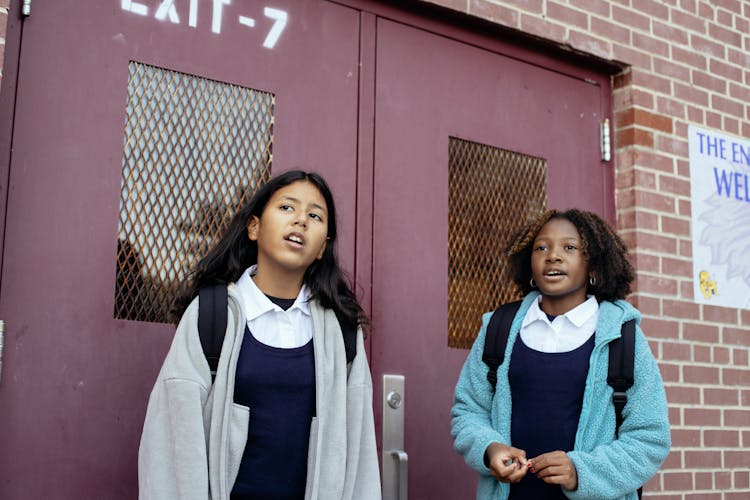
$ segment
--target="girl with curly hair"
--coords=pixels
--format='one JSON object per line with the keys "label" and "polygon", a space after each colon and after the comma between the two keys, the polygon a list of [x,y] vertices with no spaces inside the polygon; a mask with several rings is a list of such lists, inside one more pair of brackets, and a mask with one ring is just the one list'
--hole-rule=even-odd
{"label": "girl with curly hair", "polygon": [[640,327],[636,325],[634,385],[628,391],[622,424],[616,437],[612,389],[607,383],[609,343],[621,336],[621,325],[632,318],[639,326],[641,314],[625,300],[635,275],[627,256],[627,246],[609,225],[594,213],[574,209],[547,211],[521,231],[509,245],[508,254],[514,281],[525,297],[511,325],[503,363],[498,368],[495,392],[487,380],[488,366],[481,360],[490,313],[484,315],[481,329],[458,380],[452,412],[452,432],[456,449],[480,476],[477,499],[637,499],[637,490],[655,474],[671,449],[666,397],[658,367]]}

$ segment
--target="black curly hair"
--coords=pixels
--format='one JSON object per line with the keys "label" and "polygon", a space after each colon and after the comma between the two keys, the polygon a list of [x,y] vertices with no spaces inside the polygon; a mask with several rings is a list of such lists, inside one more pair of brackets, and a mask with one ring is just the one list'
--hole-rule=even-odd
{"label": "black curly hair", "polygon": [[552,219],[566,219],[575,226],[583,242],[583,251],[588,261],[589,273],[595,277],[595,285],[587,284],[587,294],[594,295],[599,302],[623,299],[631,292],[631,284],[635,278],[635,271],[628,259],[628,251],[626,245],[609,224],[592,212],[576,209],[561,211],[553,209],[546,211],[519,231],[512,239],[507,251],[511,276],[518,289],[525,295],[533,290],[530,281],[532,277],[531,258],[533,242],[544,225]]}

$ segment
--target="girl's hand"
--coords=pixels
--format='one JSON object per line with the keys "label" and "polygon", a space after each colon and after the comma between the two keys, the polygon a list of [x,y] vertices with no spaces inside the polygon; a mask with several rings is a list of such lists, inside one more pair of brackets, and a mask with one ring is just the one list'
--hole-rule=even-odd
{"label": "girl's hand", "polygon": [[562,451],[553,451],[538,456],[530,460],[530,471],[535,474],[540,479],[549,484],[558,484],[567,490],[572,491],[576,490],[578,485],[577,474],[575,466],[566,453]]}
{"label": "girl's hand", "polygon": [[528,469],[525,455],[525,451],[495,442],[490,444],[485,453],[486,462],[492,476],[500,482],[509,483],[517,483],[524,477]]}

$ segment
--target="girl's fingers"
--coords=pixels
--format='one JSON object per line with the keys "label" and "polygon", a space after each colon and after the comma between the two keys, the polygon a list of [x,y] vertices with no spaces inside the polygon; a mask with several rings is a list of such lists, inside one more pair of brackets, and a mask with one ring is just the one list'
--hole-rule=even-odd
{"label": "girl's fingers", "polygon": [[515,461],[496,462],[491,469],[493,477],[499,481],[509,483],[514,483],[520,481],[525,475],[527,471],[527,467],[518,460],[513,460]]}
{"label": "girl's fingers", "polygon": [[565,452],[557,451],[543,454],[528,461],[532,463],[533,472],[538,472],[548,467],[556,465],[561,465],[565,463],[570,463],[570,460]]}
{"label": "girl's fingers", "polygon": [[526,475],[527,469],[525,466],[521,466],[509,476],[508,477],[508,482],[510,483],[514,483],[518,482]]}
{"label": "girl's fingers", "polygon": [[508,483],[514,483],[519,481],[526,473],[528,469],[525,451],[512,447],[498,443],[492,443],[488,448],[486,452],[489,459],[488,467],[492,476],[498,481]]}
{"label": "girl's fingers", "polygon": [[557,451],[541,455],[533,459],[531,470],[540,479],[549,484],[559,484],[567,489],[572,490],[577,487],[577,473],[572,462],[566,453]]}
{"label": "girl's fingers", "polygon": [[567,468],[560,466],[549,466],[539,471],[535,474],[541,479],[552,479],[560,476],[565,476],[569,470],[566,470]]}

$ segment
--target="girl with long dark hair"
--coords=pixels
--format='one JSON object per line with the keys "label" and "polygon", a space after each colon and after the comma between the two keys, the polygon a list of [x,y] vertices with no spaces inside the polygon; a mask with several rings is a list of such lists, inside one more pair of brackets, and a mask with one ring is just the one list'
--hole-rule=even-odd
{"label": "girl with long dark hair", "polygon": [[[139,486],[141,499],[256,499],[261,500],[344,499],[377,499],[381,496],[373,420],[371,379],[360,326],[367,320],[338,263],[335,250],[337,233],[334,200],[326,183],[320,175],[294,169],[271,179],[235,214],[222,238],[193,269],[184,291],[176,300],[173,313],[180,318],[175,337],[151,395],[139,451]],[[228,284],[228,324],[216,375],[213,381],[197,334],[198,291],[205,286]],[[356,356],[347,363],[342,327],[357,326]]]}

